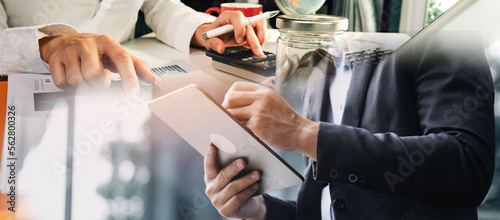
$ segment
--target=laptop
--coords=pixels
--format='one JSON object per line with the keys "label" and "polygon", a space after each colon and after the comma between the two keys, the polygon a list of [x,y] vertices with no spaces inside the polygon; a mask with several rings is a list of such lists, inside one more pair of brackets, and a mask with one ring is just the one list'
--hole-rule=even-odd
{"label": "laptop", "polygon": [[485,48],[486,48],[494,44],[500,40],[500,27],[498,23],[500,20],[500,1],[496,0],[461,0],[445,12],[430,24],[417,33],[408,41],[399,48],[402,48],[407,44],[417,39],[424,41],[425,39],[432,38],[437,32],[450,31],[460,32],[463,31],[470,33],[476,33],[481,36]]}
{"label": "laptop", "polygon": [[[429,41],[433,40],[437,37],[447,37],[439,40],[446,41],[450,41],[455,44],[462,45],[467,42],[460,42],[465,37],[454,38],[448,36],[453,36],[453,34],[463,34],[472,35],[476,38],[469,40],[474,41],[480,40],[482,42],[469,42],[467,43],[482,43],[482,47],[485,48],[486,57],[492,69],[492,74],[500,74],[500,69],[495,71],[493,63],[500,63],[498,55],[494,52],[500,50],[500,25],[497,24],[500,20],[500,0],[460,0],[454,5],[431,23],[425,27],[396,49],[375,49],[363,50],[351,53],[347,53],[345,59],[346,68],[352,68],[357,65],[358,66],[372,67],[367,71],[373,71],[375,67],[383,60],[395,52],[408,46],[415,47]],[[356,68],[360,71],[365,71],[361,68]]]}

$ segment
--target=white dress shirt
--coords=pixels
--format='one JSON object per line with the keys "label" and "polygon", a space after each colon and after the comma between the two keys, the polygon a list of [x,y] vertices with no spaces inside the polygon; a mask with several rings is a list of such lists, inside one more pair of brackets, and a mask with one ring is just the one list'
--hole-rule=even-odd
{"label": "white dress shirt", "polygon": [[38,73],[45,73],[49,72],[46,64],[40,57],[38,45],[38,39],[44,36],[52,36],[67,33],[93,33],[109,35],[118,41],[123,42],[133,39],[138,12],[142,10],[145,14],[146,23],[155,33],[157,38],[167,44],[185,53],[189,52],[190,40],[196,29],[201,24],[214,21],[215,17],[203,13],[197,12],[186,6],[178,0],[43,0],[0,0],[0,74],[31,72]]}
{"label": "white dress shirt", "polygon": [[[331,107],[331,109],[328,115],[328,122],[336,124],[341,124],[345,106],[345,103],[349,86],[351,80],[352,72],[350,69],[346,70],[343,63],[337,69],[336,74],[330,78],[330,87],[329,92]],[[330,207],[332,202],[331,200],[329,187],[328,185],[322,190],[321,205],[321,215],[323,220],[335,219],[335,216],[330,217]]]}

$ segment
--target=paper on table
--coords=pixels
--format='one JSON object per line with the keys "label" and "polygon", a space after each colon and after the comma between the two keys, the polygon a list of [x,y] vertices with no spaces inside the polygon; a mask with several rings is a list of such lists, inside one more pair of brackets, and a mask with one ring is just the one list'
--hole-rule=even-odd
{"label": "paper on table", "polygon": [[229,87],[214,77],[197,68],[196,66],[188,61],[180,59],[168,61],[157,67],[151,68],[152,72],[157,75],[157,80],[155,84],[161,91],[163,95],[193,83],[196,84],[209,93],[217,102],[222,103],[226,92],[228,91]]}
{"label": "paper on table", "polygon": [[8,181],[10,170],[6,163],[15,162],[16,166],[16,175],[20,171],[24,158],[27,154],[30,148],[37,145],[45,131],[47,116],[52,108],[56,107],[57,100],[62,99],[65,93],[60,89],[55,86],[50,75],[46,74],[10,74],[8,82],[7,103],[7,116],[13,118],[5,121],[5,127],[2,154],[2,161],[0,175],[0,188],[2,192],[7,192],[11,185]]}

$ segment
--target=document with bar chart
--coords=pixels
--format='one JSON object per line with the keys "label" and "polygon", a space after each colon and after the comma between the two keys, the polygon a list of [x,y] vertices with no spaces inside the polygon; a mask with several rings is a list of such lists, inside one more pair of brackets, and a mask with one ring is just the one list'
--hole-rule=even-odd
{"label": "document with bar chart", "polygon": [[167,61],[161,65],[157,66],[151,68],[151,72],[155,75],[157,79],[155,85],[160,89],[162,94],[166,94],[190,84],[196,84],[209,93],[217,102],[222,103],[225,94],[230,87],[214,77],[203,71],[193,64],[186,60],[178,59]]}

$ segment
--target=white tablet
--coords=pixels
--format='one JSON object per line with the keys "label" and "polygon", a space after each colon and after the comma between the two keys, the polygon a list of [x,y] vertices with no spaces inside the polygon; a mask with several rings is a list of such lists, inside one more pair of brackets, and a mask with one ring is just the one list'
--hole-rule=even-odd
{"label": "white tablet", "polygon": [[162,120],[201,154],[204,156],[208,148],[212,143],[219,149],[217,154],[220,167],[224,167],[231,163],[238,158],[244,158],[247,162],[247,166],[238,176],[244,175],[254,170],[258,170],[261,172],[260,187],[255,195],[261,194],[281,189],[300,184],[304,181],[303,177],[269,147],[259,139],[247,128],[234,117],[205,92],[195,84],[192,84],[151,101],[148,108]]}

